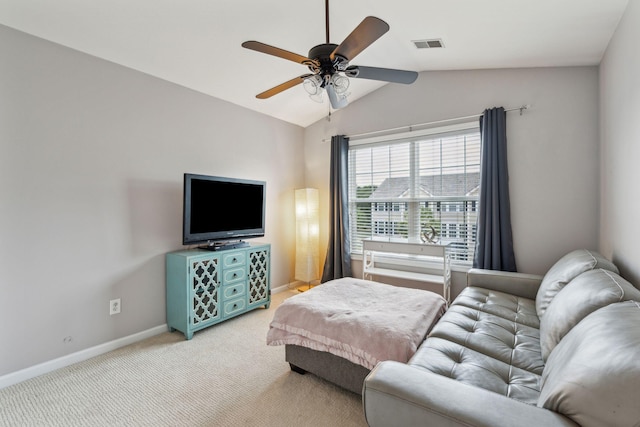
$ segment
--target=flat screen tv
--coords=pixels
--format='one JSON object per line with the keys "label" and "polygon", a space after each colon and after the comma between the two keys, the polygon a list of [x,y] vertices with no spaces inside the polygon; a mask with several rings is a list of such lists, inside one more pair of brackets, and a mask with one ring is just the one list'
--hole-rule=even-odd
{"label": "flat screen tv", "polygon": [[247,246],[241,239],[260,237],[264,236],[265,228],[265,212],[266,182],[260,181],[184,173],[183,229],[183,245],[206,243],[202,248],[214,250]]}

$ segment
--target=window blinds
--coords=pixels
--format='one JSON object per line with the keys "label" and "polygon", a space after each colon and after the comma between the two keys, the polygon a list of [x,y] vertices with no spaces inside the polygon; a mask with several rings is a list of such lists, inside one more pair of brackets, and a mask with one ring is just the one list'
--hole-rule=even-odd
{"label": "window blinds", "polygon": [[470,128],[412,137],[395,138],[391,136],[370,143],[362,142],[349,146],[349,170],[350,232],[352,253],[362,253],[362,239],[449,244],[453,260],[461,262],[471,262],[475,243],[477,202],[479,193],[480,149],[479,127],[475,124]]}

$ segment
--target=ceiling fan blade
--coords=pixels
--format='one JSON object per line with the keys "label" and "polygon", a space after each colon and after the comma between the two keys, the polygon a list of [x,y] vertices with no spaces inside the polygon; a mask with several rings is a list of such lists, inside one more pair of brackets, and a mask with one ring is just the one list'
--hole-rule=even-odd
{"label": "ceiling fan blade", "polygon": [[312,74],[307,74],[292,79],[279,85],[272,88],[257,95],[256,94],[256,98],[261,99],[266,99],[295,86],[301,83],[308,77],[312,76]]}
{"label": "ceiling fan blade", "polygon": [[345,71],[345,75],[349,77],[375,80],[406,84],[412,84],[418,77],[418,72],[393,69],[361,66],[349,66]]}
{"label": "ceiling fan blade", "polygon": [[351,60],[366,48],[388,31],[390,27],[386,22],[376,17],[368,16],[360,23],[334,51],[331,55],[331,61],[337,56],[345,58],[349,61]]}
{"label": "ceiling fan blade", "polygon": [[324,86],[331,104],[332,108],[337,109],[343,108],[348,105],[348,101],[346,97],[339,97],[336,93],[334,88],[332,84],[328,84]]}
{"label": "ceiling fan blade", "polygon": [[278,57],[295,62],[305,65],[315,62],[304,56],[294,53],[256,41],[247,41],[242,43],[242,47]]}

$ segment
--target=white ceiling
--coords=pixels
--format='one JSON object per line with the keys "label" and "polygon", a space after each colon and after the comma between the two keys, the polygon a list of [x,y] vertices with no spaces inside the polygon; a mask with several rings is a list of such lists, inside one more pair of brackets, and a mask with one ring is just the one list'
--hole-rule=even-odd
{"label": "white ceiling", "polygon": [[[0,23],[22,31],[274,117],[305,127],[325,116],[329,109],[328,101],[321,105],[309,99],[301,84],[266,100],[255,99],[256,94],[307,72],[303,65],[242,48],[242,41],[255,40],[306,56],[311,47],[325,42],[324,0],[0,0]],[[628,2],[622,0],[333,0],[330,5],[330,41],[338,45],[368,14],[383,19],[390,25],[391,30],[354,59],[351,64],[420,71],[435,70],[592,65],[598,64]],[[381,82],[351,79],[350,100],[355,100],[382,86]],[[442,38],[446,48],[418,50],[410,41],[428,38]]]}

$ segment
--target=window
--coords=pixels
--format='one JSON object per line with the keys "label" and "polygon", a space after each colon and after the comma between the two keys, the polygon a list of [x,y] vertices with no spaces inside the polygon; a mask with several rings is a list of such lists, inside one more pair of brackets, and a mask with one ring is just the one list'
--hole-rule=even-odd
{"label": "window", "polygon": [[362,254],[362,239],[373,239],[389,241],[430,242],[451,245],[453,259],[461,263],[469,263],[473,258],[476,234],[477,204],[479,193],[480,136],[477,122],[434,130],[382,137],[351,142],[349,152],[349,203],[351,248],[352,254]]}

